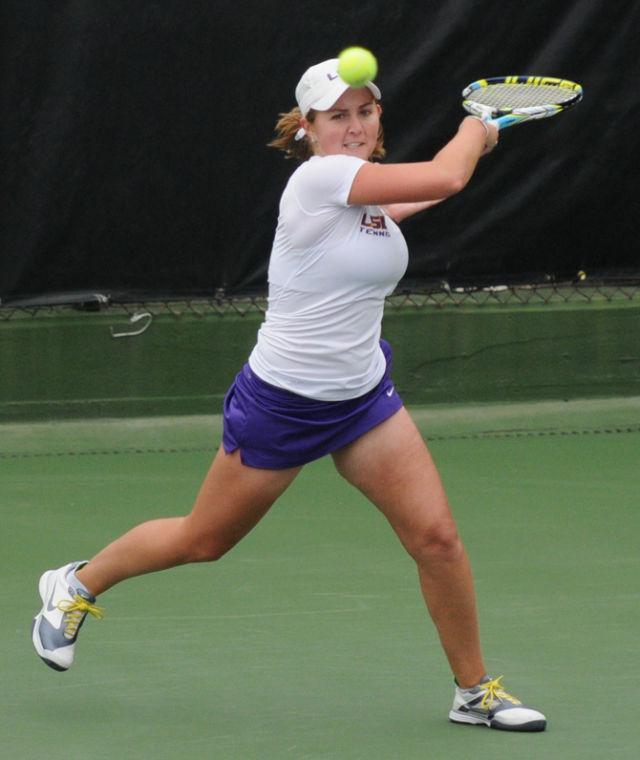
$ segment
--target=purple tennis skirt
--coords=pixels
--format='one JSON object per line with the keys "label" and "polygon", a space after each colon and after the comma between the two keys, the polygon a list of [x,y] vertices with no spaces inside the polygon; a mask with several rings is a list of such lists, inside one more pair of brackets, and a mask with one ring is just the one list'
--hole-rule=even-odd
{"label": "purple tennis skirt", "polygon": [[241,460],[247,466],[270,469],[284,469],[303,465],[347,445],[397,412],[404,405],[390,378],[392,355],[390,345],[382,339],[380,344],[386,359],[385,374],[377,386],[362,396],[344,401],[328,402],[310,399],[266,383],[255,375],[247,363],[236,377],[224,400],[223,427],[223,447],[228,454],[240,448]]}

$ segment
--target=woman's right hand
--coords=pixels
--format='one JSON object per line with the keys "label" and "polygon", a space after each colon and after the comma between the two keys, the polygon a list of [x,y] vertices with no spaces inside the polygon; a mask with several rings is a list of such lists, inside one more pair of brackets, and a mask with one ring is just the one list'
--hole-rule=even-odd
{"label": "woman's right hand", "polygon": [[488,132],[487,139],[485,145],[485,149],[482,155],[485,155],[489,153],[497,146],[499,139],[499,129],[490,121],[486,122],[482,122],[488,127]]}
{"label": "woman's right hand", "polygon": [[462,125],[469,121],[475,121],[484,129],[485,135],[485,143],[483,151],[480,155],[486,155],[492,151],[497,145],[499,137],[499,129],[490,121],[486,121],[477,116],[468,116],[463,119]]}

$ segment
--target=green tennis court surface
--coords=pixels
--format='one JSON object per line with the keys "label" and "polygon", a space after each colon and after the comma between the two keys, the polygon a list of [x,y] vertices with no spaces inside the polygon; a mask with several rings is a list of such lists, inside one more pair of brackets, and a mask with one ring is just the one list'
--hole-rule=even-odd
{"label": "green tennis court surface", "polygon": [[336,475],[328,458],[310,466],[250,536],[217,565],[192,566],[128,581],[102,597],[106,620],[86,621],[73,670],[56,674],[41,663],[31,649],[29,626],[40,603],[35,583],[42,570],[87,557],[113,537],[143,519],[187,511],[220,438],[219,419],[196,417],[0,425],[0,467],[2,530],[2,695],[0,699],[1,757],[25,759],[126,758],[177,760],[182,758],[388,760],[506,757],[515,759],[636,758],[640,753],[640,726],[634,701],[639,658],[640,584],[638,477],[640,454],[640,399],[413,409],[438,463],[474,566],[488,667],[516,694],[548,714],[549,728],[545,734],[519,735],[449,724],[452,680],[419,594],[414,568],[379,513]]}

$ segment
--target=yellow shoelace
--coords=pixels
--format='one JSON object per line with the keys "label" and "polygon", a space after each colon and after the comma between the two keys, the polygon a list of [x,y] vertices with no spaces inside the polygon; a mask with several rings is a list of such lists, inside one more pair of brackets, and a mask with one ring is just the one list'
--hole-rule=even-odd
{"label": "yellow shoelace", "polygon": [[501,681],[504,675],[487,682],[480,685],[487,690],[481,702],[481,706],[490,710],[495,700],[496,701],[506,700],[516,705],[522,704],[516,697],[510,694],[503,689]]}
{"label": "yellow shoelace", "polygon": [[88,613],[98,619],[102,619],[104,616],[103,608],[93,604],[79,595],[74,595],[73,601],[60,601],[57,606],[59,610],[65,613],[65,624],[64,637],[71,639],[74,637],[80,624],[84,618],[85,614]]}

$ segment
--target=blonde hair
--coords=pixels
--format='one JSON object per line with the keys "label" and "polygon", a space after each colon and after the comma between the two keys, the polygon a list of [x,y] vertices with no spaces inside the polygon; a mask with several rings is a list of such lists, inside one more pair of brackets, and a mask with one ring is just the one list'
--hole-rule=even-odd
{"label": "blonde hair", "polygon": [[[302,114],[299,107],[295,107],[288,112],[280,114],[275,126],[275,138],[266,145],[283,151],[286,158],[293,158],[300,161],[305,161],[314,155],[309,141],[306,136],[296,141],[295,136],[301,125]],[[386,154],[382,124],[380,124],[377,139],[372,158],[383,158]],[[312,108],[307,115],[307,120],[312,124],[315,118],[315,112]]]}

